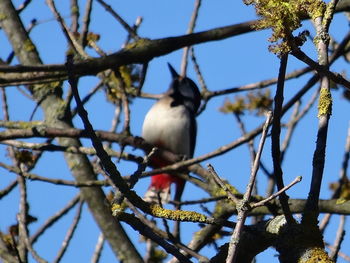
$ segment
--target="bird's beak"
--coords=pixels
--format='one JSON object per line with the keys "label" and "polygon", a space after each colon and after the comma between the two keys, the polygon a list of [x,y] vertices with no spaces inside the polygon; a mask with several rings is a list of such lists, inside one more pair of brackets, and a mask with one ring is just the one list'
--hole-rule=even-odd
{"label": "bird's beak", "polygon": [[180,77],[179,76],[177,72],[175,70],[169,62],[168,65],[168,66],[171,73],[173,79]]}

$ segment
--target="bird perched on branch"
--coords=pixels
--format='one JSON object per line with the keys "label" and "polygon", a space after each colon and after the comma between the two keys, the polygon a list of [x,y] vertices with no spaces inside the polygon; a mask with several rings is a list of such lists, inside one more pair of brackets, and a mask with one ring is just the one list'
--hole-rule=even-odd
{"label": "bird perched on branch", "polygon": [[[189,158],[193,156],[196,140],[197,127],[195,117],[200,104],[201,99],[199,90],[197,86],[191,79],[179,75],[170,64],[168,64],[172,77],[172,81],[169,88],[162,98],[155,103],[148,112],[144,120],[142,131],[142,136],[147,142],[160,148],[168,150],[176,154],[184,155]],[[176,189],[174,201],[180,201],[185,185],[185,181],[177,176],[166,173],[160,173],[152,176],[150,185],[144,199],[150,202],[158,202],[159,197],[163,203],[169,202],[170,198],[170,192],[171,184],[175,183]],[[169,163],[156,157],[151,158],[151,165],[155,168],[160,168],[169,164]]]}

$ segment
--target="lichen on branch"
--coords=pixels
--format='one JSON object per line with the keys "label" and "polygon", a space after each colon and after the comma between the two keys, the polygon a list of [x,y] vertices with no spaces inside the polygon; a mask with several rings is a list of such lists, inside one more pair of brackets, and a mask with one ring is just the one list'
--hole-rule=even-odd
{"label": "lichen on branch", "polygon": [[306,40],[304,32],[295,37],[291,33],[302,26],[301,21],[303,17],[308,16],[314,19],[323,15],[327,6],[323,1],[319,0],[261,0],[257,1],[251,0],[245,0],[244,2],[249,5],[254,5],[257,15],[261,17],[259,23],[257,23],[256,28],[259,29],[271,28],[273,32],[269,40],[273,44],[269,46],[269,50],[279,56],[290,52],[293,46],[301,46]]}
{"label": "lichen on branch", "polygon": [[321,88],[320,93],[320,95],[318,107],[318,117],[322,116],[323,115],[331,115],[332,113],[332,99],[331,92],[326,88]]}
{"label": "lichen on branch", "polygon": [[154,205],[156,204],[150,206],[151,210],[151,214],[156,217],[168,219],[176,221],[198,222],[206,223],[208,220],[208,218],[202,214],[195,212],[192,211],[174,210],[165,209],[158,205]]}

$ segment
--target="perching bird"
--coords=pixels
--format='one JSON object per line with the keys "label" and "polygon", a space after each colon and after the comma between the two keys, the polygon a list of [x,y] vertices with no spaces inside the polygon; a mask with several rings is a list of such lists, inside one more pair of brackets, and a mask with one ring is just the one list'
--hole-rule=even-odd
{"label": "perching bird", "polygon": [[[168,150],[176,154],[184,155],[189,158],[193,156],[196,140],[197,127],[195,117],[200,104],[201,99],[199,90],[195,83],[190,78],[179,76],[170,64],[168,64],[172,77],[172,81],[169,88],[162,98],[157,101],[148,112],[144,120],[142,131],[142,136],[147,142],[160,148]],[[175,201],[179,201],[183,192],[185,184],[184,180],[172,175],[166,173],[158,174],[152,176],[150,185],[145,195],[144,200],[151,202],[158,202],[159,197],[163,203],[169,202],[170,198],[170,187],[173,182],[176,186],[176,192],[174,198]],[[169,164],[163,160],[152,158],[151,165],[155,168],[163,167]]]}

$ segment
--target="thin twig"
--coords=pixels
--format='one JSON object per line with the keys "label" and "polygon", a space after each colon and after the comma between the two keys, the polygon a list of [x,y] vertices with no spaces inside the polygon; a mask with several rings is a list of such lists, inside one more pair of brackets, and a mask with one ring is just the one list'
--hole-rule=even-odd
{"label": "thin twig", "polygon": [[345,149],[343,157],[341,170],[340,173],[340,178],[338,178],[342,181],[345,181],[347,177],[347,170],[349,165],[350,155],[350,122],[349,120],[348,126],[347,139],[346,137]]}
{"label": "thin twig", "polygon": [[330,254],[330,258],[335,262],[337,262],[338,253],[339,253],[341,246],[342,242],[344,241],[345,233],[345,222],[346,218],[344,215],[340,215],[340,220],[338,228],[331,253]]}
{"label": "thin twig", "polygon": [[232,200],[234,203],[238,204],[240,201],[230,190],[227,186],[221,179],[216,172],[214,168],[211,164],[207,164],[207,166],[208,170],[214,179],[215,183],[224,190],[227,194],[228,198]]}
{"label": "thin twig", "polygon": [[81,30],[80,43],[82,47],[86,47],[87,43],[87,38],[89,30],[90,20],[91,16],[92,6],[93,1],[91,0],[87,0],[85,6],[85,14],[83,18],[82,28]]}
{"label": "thin twig", "polygon": [[[338,256],[342,257],[343,259],[349,262],[350,262],[350,256],[340,251],[338,252]],[[330,244],[326,242],[325,245],[330,249],[334,249],[334,247]]]}
{"label": "thin twig", "polygon": [[[211,202],[215,202],[220,200],[227,199],[227,195],[225,194],[226,195],[221,195],[216,197],[202,198],[197,200],[193,200],[183,201],[181,202],[181,206],[190,205],[198,204],[202,204]],[[174,201],[170,201],[171,204]]]}
{"label": "thin twig", "polygon": [[139,83],[137,87],[137,96],[140,96],[141,92],[142,89],[145,81],[148,67],[148,63],[144,63],[143,62],[142,67],[139,79]]}
{"label": "thin twig", "polygon": [[[22,173],[23,178],[28,179],[34,181],[38,181],[50,183],[58,185],[72,186],[75,187],[83,187],[104,186],[109,186],[109,184],[107,181],[95,180],[88,181],[82,182],[78,182],[69,180],[61,179],[57,179],[40,176],[32,173],[29,173],[25,172],[27,173]],[[1,162],[0,163],[0,167],[4,168],[13,173],[19,173],[20,171],[19,169],[13,166],[7,165]]]}
{"label": "thin twig", "polygon": [[70,227],[68,230],[61,247],[58,253],[53,262],[56,263],[60,262],[66,251],[72,238],[80,220],[83,206],[84,202],[82,201],[81,200],[77,208],[76,214]]}
{"label": "thin twig", "polygon": [[[101,80],[96,86],[92,88],[89,92],[82,100],[83,105],[84,105],[91,99],[93,95],[95,95],[98,90],[100,90],[103,85],[104,85],[103,80]],[[77,112],[77,108],[74,108],[72,111],[72,116],[75,116]]]}
{"label": "thin twig", "polygon": [[[108,130],[111,132],[116,132],[118,126],[120,122],[121,109],[121,105],[119,102],[115,107],[113,121],[112,119],[111,128]],[[109,146],[110,148],[110,145]]]}
{"label": "thin twig", "polygon": [[[275,84],[278,82],[278,78],[270,78],[272,79],[268,79],[253,83],[244,85],[243,86],[230,88],[216,91],[207,91],[206,96],[208,99],[213,97],[225,95],[240,92],[250,91],[252,90],[265,88]],[[285,80],[289,80],[292,79],[297,78],[311,71],[312,70],[309,67],[296,70],[290,73],[285,76]]]}
{"label": "thin twig", "polygon": [[9,193],[17,186],[18,182],[17,180],[13,180],[15,181],[11,181],[13,182],[11,183],[6,187],[2,190],[0,192],[0,200]]}
{"label": "thin twig", "polygon": [[39,237],[48,229],[61,218],[65,215],[78,203],[80,199],[80,195],[79,194],[73,198],[66,206],[57,212],[52,216],[46,220],[46,221],[36,232],[36,233],[31,236],[30,241],[32,244],[36,242]]}
{"label": "thin twig", "polygon": [[287,127],[286,133],[284,137],[283,141],[281,144],[281,151],[280,160],[281,164],[283,163],[285,152],[290,148],[288,147],[291,141],[292,136],[295,130],[297,123],[298,125],[298,120],[296,120],[297,116],[298,116],[301,104],[301,102],[300,100],[295,103],[295,106],[291,115],[290,119],[287,124],[284,125]]}
{"label": "thin twig", "polygon": [[267,203],[275,198],[281,194],[281,193],[286,191],[296,184],[300,182],[301,182],[302,178],[303,177],[299,176],[295,178],[290,184],[286,186],[282,189],[277,192],[269,197],[259,202],[255,203],[251,205],[251,209],[257,208],[258,207],[263,206]]}
{"label": "thin twig", "polygon": [[142,173],[144,172],[148,165],[153,155],[157,152],[158,148],[156,147],[154,147],[148,154],[144,156],[143,161],[139,164],[137,170],[130,176],[129,185],[130,183],[130,188],[132,189],[138,181]]}
{"label": "thin twig", "polygon": [[228,252],[226,260],[226,263],[230,263],[234,262],[237,256],[238,250],[237,248],[246,218],[250,209],[249,208],[249,203],[251,196],[257,173],[259,166],[260,160],[264,145],[267,135],[269,125],[272,119],[272,112],[268,112],[266,120],[263,129],[259,145],[251,172],[250,179],[243,197],[243,200],[236,205],[238,213],[237,220],[237,224],[233,233],[230,240]]}
{"label": "thin twig", "polygon": [[[18,179],[19,186],[21,193],[20,208],[20,212],[18,216],[17,217],[19,228],[19,250],[22,261],[27,262],[27,254],[26,250],[28,249],[31,253],[33,257],[37,262],[42,263],[46,263],[47,261],[40,257],[34,249],[33,249],[31,241],[29,240],[27,224],[28,224],[27,220],[28,216],[28,212],[27,193],[26,186],[24,178],[20,175],[19,174]],[[25,246],[21,248],[21,246]]]}
{"label": "thin twig", "polygon": [[19,15],[29,4],[30,4],[32,0],[24,0],[24,2],[18,7],[16,11],[17,11]]}
{"label": "thin twig", "polygon": [[102,0],[97,0],[106,10],[107,11],[121,24],[128,33],[134,40],[138,40],[139,38],[139,37],[136,33],[134,29],[127,24],[124,19],[111,8],[111,6],[106,3]]}
{"label": "thin twig", "polygon": [[91,39],[88,41],[88,45],[95,50],[97,54],[98,54],[102,57],[103,57],[107,56],[107,52],[106,54],[97,44],[96,41],[95,41]]}
{"label": "thin twig", "polygon": [[281,146],[281,162],[283,162],[286,151],[289,147],[288,147],[291,140],[292,135],[295,130],[296,126],[299,122],[309,111],[312,107],[316,101],[318,97],[319,90],[317,89],[311,97],[306,106],[299,112],[294,116],[291,119],[291,120],[288,125],[288,129],[285,136],[284,140]]}
{"label": "thin twig", "polygon": [[298,59],[306,64],[311,68],[317,71],[319,73],[318,74],[326,76],[329,79],[343,86],[349,90],[350,88],[350,82],[346,79],[340,74],[339,73],[335,73],[329,70],[323,65],[320,64],[313,60],[302,51],[299,49],[295,49],[290,53]]}
{"label": "thin twig", "polygon": [[[144,19],[140,16],[139,15],[136,19],[136,20],[132,28],[135,33],[136,35],[137,33],[137,31],[139,27],[140,27],[143,20]],[[131,42],[129,41],[133,38],[129,33],[123,45],[121,46],[124,47],[129,43]]]}
{"label": "thin twig", "polygon": [[103,233],[100,233],[96,244],[94,252],[91,259],[91,263],[98,263],[100,259],[102,251],[105,241],[105,239]]}
{"label": "thin twig", "polygon": [[[280,61],[280,66],[278,79],[277,88],[274,100],[274,115],[272,128],[271,133],[271,143],[274,172],[275,179],[278,190],[284,189],[283,172],[281,166],[280,136],[281,130],[281,125],[282,109],[284,97],[283,98],[284,89],[285,75],[287,64],[288,58],[288,54],[283,54]],[[285,192],[282,192],[279,197],[284,214],[288,224],[293,223],[293,219],[288,203],[289,198]]]}
{"label": "thin twig", "polygon": [[18,247],[19,255],[21,259],[23,262],[27,262],[28,252],[29,247],[27,246],[26,241],[26,237],[28,234],[27,221],[28,215],[28,211],[27,192],[26,183],[22,175],[21,170],[18,174],[17,179],[20,191],[20,202],[19,213],[17,216],[19,233],[18,238]]}
{"label": "thin twig", "polygon": [[319,225],[320,232],[323,233],[328,225],[330,221],[332,215],[329,213],[327,213],[327,215],[326,213],[320,222]]}
{"label": "thin twig", "polygon": [[[71,146],[67,147],[49,143],[48,142],[42,143],[34,143],[15,140],[1,140],[0,144],[11,146],[21,149],[29,149],[42,152],[52,152],[59,151],[57,152],[78,153],[90,155],[96,155],[96,150],[90,147],[86,147],[78,146],[80,147]],[[105,149],[110,156],[138,163],[142,162],[142,157],[131,154],[124,152],[123,153],[117,152],[109,148]]]}
{"label": "thin twig", "polygon": [[84,58],[88,58],[89,57],[84,50],[82,46],[78,42],[65,23],[62,17],[56,8],[55,4],[53,0],[46,0],[47,5],[49,6],[55,17],[59,23],[64,34],[71,47],[82,57]]}
{"label": "thin twig", "polygon": [[122,103],[124,115],[124,122],[123,129],[123,133],[130,134],[130,111],[129,102],[125,89],[124,81],[121,78],[122,86]]}
{"label": "thin twig", "polygon": [[[251,161],[251,167],[253,167],[254,161],[256,156],[256,152],[254,148],[254,139],[253,139],[249,141],[248,140],[247,145],[250,153]],[[241,134],[244,135],[247,133],[245,127],[244,123],[243,122],[238,113],[235,113],[234,115],[238,123],[238,125],[241,131]],[[258,192],[257,187],[257,183],[258,185],[257,178],[254,185],[253,194],[257,194]],[[261,164],[261,161],[260,162]]]}
{"label": "thin twig", "polygon": [[[196,23],[198,17],[199,9],[201,5],[201,0],[196,0],[190,21],[187,32],[185,33],[189,34],[193,33]],[[184,77],[186,76],[188,61],[188,55],[190,47],[188,46],[183,49],[183,52],[180,75]]]}
{"label": "thin twig", "polygon": [[205,92],[208,91],[207,86],[204,79],[200,69],[199,65],[197,61],[197,59],[195,55],[194,48],[195,47],[191,46],[190,51],[190,55],[192,62],[194,66],[194,69],[196,73],[198,80],[200,84],[201,90]]}
{"label": "thin twig", "polygon": [[78,0],[70,0],[71,6],[70,4],[71,18],[71,32],[76,33],[78,32],[79,24],[79,13]]}
{"label": "thin twig", "polygon": [[6,90],[4,87],[1,87],[1,96],[2,106],[3,116],[3,120],[8,121],[9,119],[9,115],[7,99]]}

